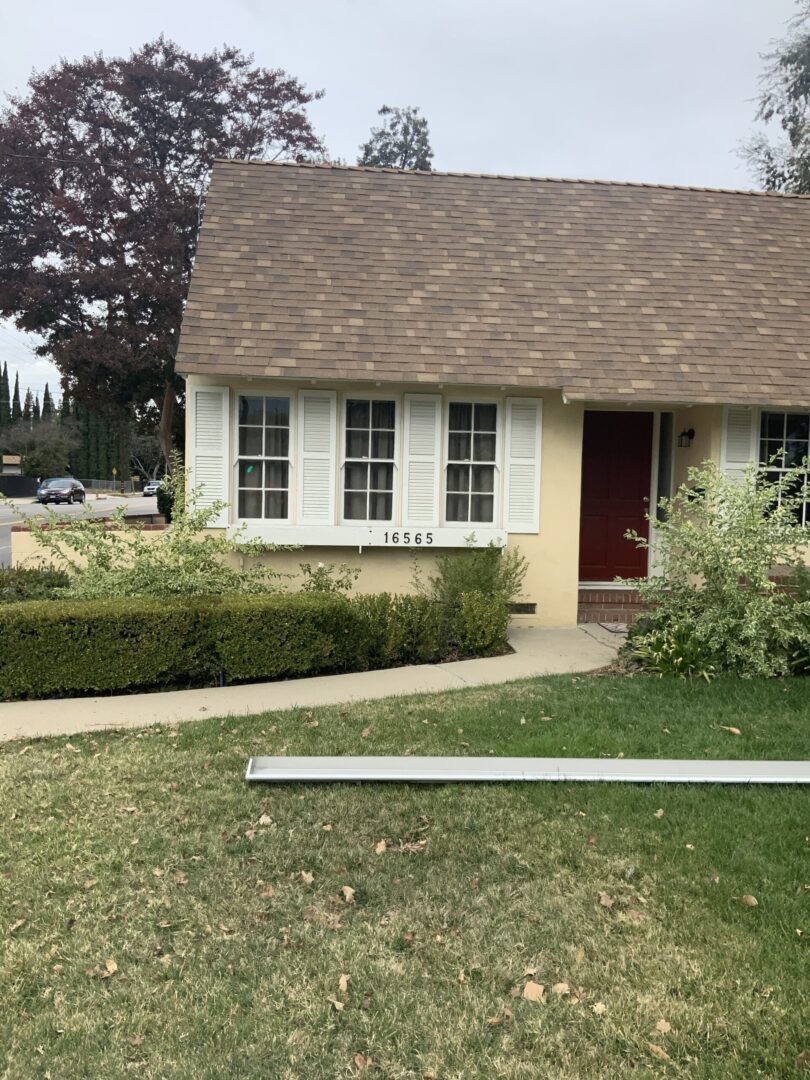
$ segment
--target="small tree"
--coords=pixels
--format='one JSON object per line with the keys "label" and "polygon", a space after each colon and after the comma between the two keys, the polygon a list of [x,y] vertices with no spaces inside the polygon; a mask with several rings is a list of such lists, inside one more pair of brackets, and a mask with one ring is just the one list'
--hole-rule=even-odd
{"label": "small tree", "polygon": [[653,550],[660,573],[633,582],[652,612],[633,636],[632,646],[642,662],[661,673],[705,674],[727,671],[744,676],[785,674],[789,669],[791,650],[807,635],[810,602],[798,598],[772,578],[775,570],[794,580],[804,575],[804,558],[810,531],[798,523],[806,488],[806,474],[802,466],[785,472],[777,482],[768,481],[763,471],[752,464],[739,479],[726,476],[714,462],[689,470],[688,480],[671,499],[661,499],[664,519],[653,522],[649,541],[632,530],[626,536],[640,547]]}
{"label": "small tree", "polygon": [[73,422],[67,421],[57,424],[39,424],[33,426],[21,419],[4,432],[3,443],[9,452],[21,455],[23,472],[27,475],[37,477],[62,476],[70,473],[71,458],[79,446],[80,438]]}
{"label": "small tree", "polygon": [[428,120],[419,115],[419,108],[409,106],[402,108],[383,105],[377,113],[383,118],[382,126],[372,129],[369,140],[360,147],[361,152],[357,164],[401,169],[430,171],[433,154],[429,139]]}

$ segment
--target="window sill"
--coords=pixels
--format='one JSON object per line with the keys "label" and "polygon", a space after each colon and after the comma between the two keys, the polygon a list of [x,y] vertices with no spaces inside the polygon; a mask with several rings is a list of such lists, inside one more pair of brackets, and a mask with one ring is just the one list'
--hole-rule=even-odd
{"label": "window sill", "polygon": [[[453,527],[445,526],[432,528],[379,525],[302,526],[282,523],[247,521],[238,536],[242,540],[259,540],[265,543],[281,545],[339,547],[369,547],[423,549],[487,547],[491,542],[503,547],[507,540],[506,529],[465,525]],[[240,522],[228,526],[228,536],[232,538],[240,526]]]}

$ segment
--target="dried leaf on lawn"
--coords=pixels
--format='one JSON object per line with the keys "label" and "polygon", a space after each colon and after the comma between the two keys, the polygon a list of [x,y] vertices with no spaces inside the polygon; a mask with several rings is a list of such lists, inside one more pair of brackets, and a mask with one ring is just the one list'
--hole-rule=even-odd
{"label": "dried leaf on lawn", "polygon": [[387,843],[385,839],[382,839],[374,845],[374,853],[378,855],[384,854],[387,849]]}
{"label": "dried leaf on lawn", "polygon": [[739,736],[741,735],[741,731],[738,727],[732,726],[720,725],[721,730],[725,731],[732,735]]}
{"label": "dried leaf on lawn", "polygon": [[600,1016],[605,1013],[607,1008],[605,1004],[601,1002],[597,1002],[592,1006],[592,1010],[596,1015]]}
{"label": "dried leaf on lawn", "polygon": [[343,1011],[344,1007],[344,1003],[340,1002],[337,998],[330,997],[328,1000],[335,1010],[335,1011],[339,1012]]}
{"label": "dried leaf on lawn", "polygon": [[562,996],[570,994],[570,985],[566,982],[562,981],[552,985],[552,992],[558,995]]}
{"label": "dried leaf on lawn", "polygon": [[311,872],[303,870],[300,872],[300,876],[303,883],[308,886],[312,884],[314,880],[314,876]]}
{"label": "dried leaf on lawn", "polygon": [[658,819],[659,819],[663,818],[664,814],[664,810],[660,808],[654,812],[654,816]]}
{"label": "dried leaf on lawn", "polygon": [[599,904],[606,909],[611,909],[614,905],[615,902],[613,897],[605,891],[600,891],[598,895]]}
{"label": "dried leaf on lawn", "polygon": [[671,1061],[670,1057],[664,1049],[660,1045],[652,1043],[648,1043],[648,1048],[651,1054],[652,1054],[660,1060],[665,1061]]}
{"label": "dried leaf on lawn", "polygon": [[9,933],[12,934],[18,930],[25,924],[27,920],[23,917],[16,920],[9,928]]}
{"label": "dried leaf on lawn", "polygon": [[341,892],[346,903],[351,904],[355,904],[355,889],[347,885],[341,886]]}
{"label": "dried leaf on lawn", "polygon": [[545,993],[544,985],[538,983],[533,980],[529,980],[525,985],[522,992],[523,998],[529,1001],[536,1002],[543,1000]]}
{"label": "dried leaf on lawn", "polygon": [[339,992],[343,994],[347,993],[348,989],[348,984],[350,979],[350,975],[346,974],[341,974],[339,980],[338,988]]}
{"label": "dried leaf on lawn", "polygon": [[671,1030],[671,1024],[664,1019],[659,1019],[655,1025],[655,1031],[664,1034],[668,1034]]}
{"label": "dried leaf on lawn", "polygon": [[758,901],[756,897],[750,894],[746,894],[739,897],[740,903],[744,906],[753,908],[758,906]]}

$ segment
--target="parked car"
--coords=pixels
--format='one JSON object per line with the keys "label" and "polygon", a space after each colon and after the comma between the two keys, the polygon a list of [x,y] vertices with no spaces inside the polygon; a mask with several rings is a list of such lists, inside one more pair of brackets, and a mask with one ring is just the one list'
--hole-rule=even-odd
{"label": "parked car", "polygon": [[143,491],[143,495],[148,496],[156,495],[158,491],[163,485],[163,479],[154,479],[147,482],[144,486]]}
{"label": "parked car", "polygon": [[38,487],[36,495],[36,501],[44,504],[50,502],[72,504],[76,502],[84,503],[86,499],[86,492],[81,482],[71,477],[53,478],[44,480]]}

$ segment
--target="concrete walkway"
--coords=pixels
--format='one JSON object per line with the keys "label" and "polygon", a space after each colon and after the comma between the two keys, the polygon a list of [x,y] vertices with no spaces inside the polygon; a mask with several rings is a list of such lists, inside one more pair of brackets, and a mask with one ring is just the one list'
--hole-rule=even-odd
{"label": "concrete walkway", "polygon": [[509,637],[515,652],[506,656],[295,680],[217,688],[99,697],[17,702],[0,704],[0,741],[56,735],[67,735],[109,728],[138,728],[154,724],[174,724],[210,716],[243,716],[273,710],[339,704],[426,692],[435,692],[502,683],[527,677],[593,671],[611,662],[624,638],[595,625],[567,629],[546,629],[514,628]]}

